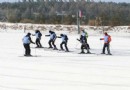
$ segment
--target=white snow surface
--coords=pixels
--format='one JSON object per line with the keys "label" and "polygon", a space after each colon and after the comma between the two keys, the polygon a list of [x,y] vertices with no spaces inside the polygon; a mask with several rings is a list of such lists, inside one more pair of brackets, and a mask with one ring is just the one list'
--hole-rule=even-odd
{"label": "white snow surface", "polygon": [[[0,90],[130,90],[130,34],[125,32],[116,34],[115,34],[114,30],[108,33],[112,36],[111,49],[112,56],[104,55],[99,55],[102,51],[103,41],[98,40],[104,36],[98,32],[89,30],[87,30],[89,34],[88,42],[89,42],[91,49],[90,51],[97,54],[78,54],[80,51],[80,43],[75,39],[79,38],[79,35],[75,33],[70,33],[66,31],[57,31],[58,35],[61,33],[65,33],[68,34],[69,39],[68,44],[70,51],[75,51],[73,52],[65,53],[63,52],[52,50],[37,49],[32,47],[36,47],[36,46],[32,44],[31,47],[31,53],[32,55],[36,55],[38,57],[23,57],[24,51],[23,45],[22,42],[22,38],[27,34],[22,32],[24,31],[22,30],[9,30],[7,29],[6,31],[2,30],[0,32],[0,42],[1,40],[0,49]],[[48,34],[48,31],[42,31],[43,36],[41,42],[44,47],[48,47],[48,42],[49,38],[44,36],[44,35]],[[59,48],[60,46],[61,39],[57,39],[56,42],[57,47]],[[35,37],[31,36],[33,41],[35,41]],[[34,33],[34,31],[30,31],[28,32]]]}

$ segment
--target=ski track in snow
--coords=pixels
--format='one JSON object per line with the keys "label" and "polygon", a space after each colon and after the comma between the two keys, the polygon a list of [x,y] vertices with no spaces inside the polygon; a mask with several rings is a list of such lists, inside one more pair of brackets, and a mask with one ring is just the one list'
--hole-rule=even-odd
{"label": "ski track in snow", "polygon": [[[90,45],[91,49],[90,51],[97,54],[78,54],[80,51],[80,44],[76,39],[80,36],[76,34],[69,34],[69,38],[68,45],[69,49],[74,52],[70,52],[66,53],[65,52],[53,50],[48,50],[33,48],[36,45],[31,45],[31,53],[36,56],[38,57],[21,57],[24,53],[24,49],[22,43],[22,39],[25,34],[21,31],[14,30],[10,31],[7,30],[7,32],[1,31],[0,34],[1,45],[0,46],[0,90],[130,90],[130,40],[128,37],[114,36],[112,37],[111,48],[112,56],[106,55],[102,55],[100,54],[102,50],[103,42],[98,39],[104,35],[98,35],[100,36],[95,35],[89,36],[88,41]],[[43,46],[48,47],[48,38],[43,35],[47,34],[42,32],[43,36],[43,37],[41,42]],[[56,42],[58,48],[61,41],[61,39],[57,39]],[[35,41],[35,37],[32,37],[32,40]],[[33,31],[30,32],[34,33]]]}

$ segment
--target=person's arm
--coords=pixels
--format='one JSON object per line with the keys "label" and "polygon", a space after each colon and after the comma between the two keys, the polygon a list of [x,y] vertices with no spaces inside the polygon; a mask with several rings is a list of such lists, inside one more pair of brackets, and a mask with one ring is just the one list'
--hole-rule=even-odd
{"label": "person's arm", "polygon": [[32,34],[32,36],[36,36],[36,34]]}
{"label": "person's arm", "polygon": [[29,38],[30,42],[31,43],[35,44],[32,40],[30,36]]}
{"label": "person's arm", "polygon": [[77,40],[81,42],[82,38],[82,37],[81,35],[79,40],[78,38]]}
{"label": "person's arm", "polygon": [[61,36],[57,36],[57,38],[63,38]]}
{"label": "person's arm", "polygon": [[80,41],[80,39],[76,39],[79,41]]}
{"label": "person's arm", "polygon": [[47,37],[51,35],[45,35]]}
{"label": "person's arm", "polygon": [[104,38],[100,38],[100,40],[104,40]]}

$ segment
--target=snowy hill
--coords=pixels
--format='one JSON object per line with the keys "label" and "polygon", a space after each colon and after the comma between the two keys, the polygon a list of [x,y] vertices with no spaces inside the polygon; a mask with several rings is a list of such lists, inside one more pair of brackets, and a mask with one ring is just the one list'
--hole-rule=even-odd
{"label": "snowy hill", "polygon": [[[80,43],[76,40],[79,36],[76,30],[77,27],[73,25],[72,26],[66,25],[42,25],[22,24],[18,24],[0,23],[0,42],[1,40],[0,49],[0,90],[130,90],[130,36],[130,30],[129,26],[113,27],[108,32],[112,37],[111,48],[112,56],[104,55],[100,54],[102,50],[103,42],[99,40],[103,36],[102,29],[106,30],[110,27],[101,27],[81,26],[87,30],[89,34],[88,42],[91,48],[91,52],[96,54],[78,54],[80,51]],[[23,57],[24,51],[22,40],[23,36],[28,32],[34,33],[34,29],[41,29],[43,35],[41,43],[44,47],[48,47],[48,42],[49,38],[45,37],[44,35],[48,34],[48,30],[52,29],[55,30],[58,35],[61,33],[67,33],[69,38],[68,45],[69,49],[74,52],[67,53],[53,50],[38,49],[34,48],[36,45],[31,44],[31,54],[38,57]],[[57,47],[60,48],[61,39],[57,39],[56,42]],[[24,33],[24,26],[26,26],[26,33]],[[35,41],[35,37],[31,36],[33,41]]]}

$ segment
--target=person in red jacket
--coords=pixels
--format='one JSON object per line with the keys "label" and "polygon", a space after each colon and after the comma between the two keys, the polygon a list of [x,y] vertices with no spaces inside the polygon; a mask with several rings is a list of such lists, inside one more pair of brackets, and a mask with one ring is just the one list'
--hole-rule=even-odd
{"label": "person in red jacket", "polygon": [[100,38],[100,40],[104,40],[104,44],[103,49],[101,54],[105,54],[105,48],[107,48],[108,55],[112,55],[110,52],[110,48],[111,36],[107,34],[109,33],[105,32],[104,34],[104,38]]}

